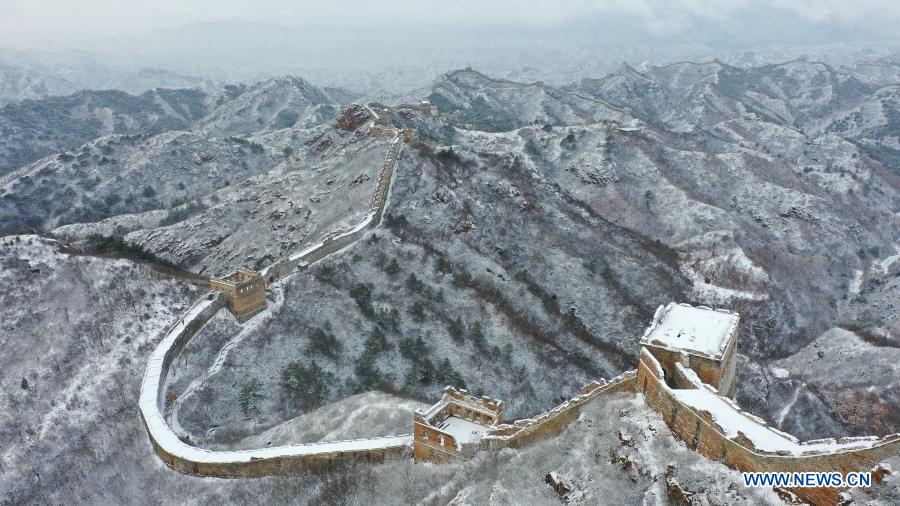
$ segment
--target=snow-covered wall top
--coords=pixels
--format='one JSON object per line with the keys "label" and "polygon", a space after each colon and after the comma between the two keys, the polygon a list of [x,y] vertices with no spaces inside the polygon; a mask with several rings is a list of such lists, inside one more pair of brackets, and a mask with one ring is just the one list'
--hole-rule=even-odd
{"label": "snow-covered wall top", "polygon": [[[386,450],[404,450],[412,444],[412,436],[407,434],[373,438],[278,446],[252,450],[228,451],[214,451],[192,446],[181,440],[168,425],[162,413],[163,390],[169,367],[185,345],[202,326],[225,305],[225,295],[220,292],[209,292],[196,301],[180,319],[169,330],[152,354],[146,369],[141,388],[139,407],[150,437],[161,456],[166,456],[171,466],[176,461],[181,464],[230,466],[260,461],[271,461],[294,457],[328,456],[345,453],[355,456],[371,451],[377,457],[383,457]],[[354,242],[367,228],[377,225],[387,199],[393,166],[399,154],[401,136],[398,130],[390,143],[378,190],[373,201],[371,212],[357,225],[347,231],[328,238],[262,270],[263,276],[275,275],[283,276],[295,271],[291,269],[279,269],[285,262],[295,265],[314,262]]]}
{"label": "snow-covered wall top", "polygon": [[672,388],[665,382],[661,366],[647,350],[642,347],[641,356],[642,366],[653,376],[659,379],[658,385],[661,392],[671,397],[674,401],[698,413],[709,413],[712,423],[724,437],[736,442],[741,434],[751,442],[755,451],[776,455],[797,457],[838,453],[871,448],[876,445],[897,440],[900,434],[883,437],[848,437],[837,439],[825,439],[801,442],[795,437],[767,425],[765,421],[749,413],[742,411],[736,403],[726,397],[722,397],[714,387],[702,382],[694,371],[677,362],[675,366],[680,374],[691,383],[693,388]]}

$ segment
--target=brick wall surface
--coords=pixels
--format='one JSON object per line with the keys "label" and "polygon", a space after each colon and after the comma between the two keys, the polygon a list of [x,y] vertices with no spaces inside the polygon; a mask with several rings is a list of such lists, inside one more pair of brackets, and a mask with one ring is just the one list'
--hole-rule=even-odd
{"label": "brick wall surface", "polygon": [[[828,454],[796,456],[772,454],[754,449],[749,441],[729,440],[706,415],[697,412],[676,399],[660,377],[661,369],[654,359],[642,353],[637,374],[637,390],[642,392],[648,405],[660,413],[675,435],[690,447],[709,459],[719,461],[735,469],[748,472],[805,472],[809,471],[824,472],[838,471],[844,473],[870,470],[883,460],[900,452],[900,436],[885,438],[868,448],[849,450]],[[803,488],[793,490],[801,497],[815,504],[836,504],[840,490],[836,488]]]}

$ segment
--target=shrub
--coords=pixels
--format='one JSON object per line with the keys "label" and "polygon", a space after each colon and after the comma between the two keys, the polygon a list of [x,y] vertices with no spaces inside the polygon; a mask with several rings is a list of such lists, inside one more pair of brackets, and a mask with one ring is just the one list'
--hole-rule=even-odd
{"label": "shrub", "polygon": [[466,385],[462,377],[451,365],[449,359],[445,358],[443,360],[435,372],[435,379],[438,384],[444,386],[453,386],[457,388],[465,389]]}
{"label": "shrub", "polygon": [[425,358],[416,362],[415,362],[407,374],[406,381],[407,388],[414,390],[417,385],[426,386],[432,384],[435,378],[436,372],[432,363],[429,359]]}
{"label": "shrub", "polygon": [[425,318],[424,304],[418,301],[413,304],[409,310],[409,312],[413,319],[417,323],[424,323]]}
{"label": "shrub", "polygon": [[402,272],[402,270],[396,258],[394,258],[390,262],[385,269],[385,271],[390,277],[394,278]]}
{"label": "shrub", "polygon": [[484,334],[483,325],[480,320],[475,322],[470,332],[472,340],[479,346],[483,345],[484,341]]}
{"label": "shrub", "polygon": [[438,273],[443,273],[447,274],[452,273],[452,265],[448,260],[443,257],[438,257],[435,267]]}
{"label": "shrub", "polygon": [[282,386],[292,400],[303,408],[310,409],[317,407],[328,397],[330,384],[334,382],[335,378],[333,374],[324,370],[314,361],[307,367],[296,361],[291,361],[282,372]]}
{"label": "shrub", "polygon": [[168,264],[168,262],[160,259],[150,252],[144,249],[143,247],[126,242],[121,236],[105,236],[98,234],[93,234],[87,237],[85,245],[88,251],[95,254],[117,256],[138,260]]}
{"label": "shrub", "polygon": [[278,113],[273,124],[274,128],[279,129],[288,128],[294,126],[299,119],[299,114],[296,110],[284,109]]}
{"label": "shrub", "polygon": [[399,331],[401,320],[400,312],[395,308],[387,309],[389,308],[379,308],[376,320],[377,324],[386,329],[395,331]]}
{"label": "shrub", "polygon": [[533,158],[536,159],[541,159],[542,157],[541,153],[537,145],[533,140],[530,139],[526,141],[524,148],[525,152]]}
{"label": "shrub", "polygon": [[318,271],[319,278],[327,282],[334,281],[337,270],[333,266],[329,265],[323,265]]}
{"label": "shrub", "polygon": [[409,225],[408,219],[403,215],[387,214],[385,217],[385,224],[389,229],[404,228]]}
{"label": "shrub", "polygon": [[399,349],[401,356],[414,362],[420,361],[428,356],[431,352],[430,348],[420,336],[415,339],[405,338],[400,341]]}
{"label": "shrub", "polygon": [[418,293],[422,292],[423,288],[423,284],[414,273],[410,273],[406,281],[406,286],[411,292]]}
{"label": "shrub", "polygon": [[451,320],[448,325],[448,334],[452,337],[454,341],[461,342],[465,339],[464,338],[465,328],[460,317],[458,317],[454,320]]}
{"label": "shrub", "polygon": [[343,347],[341,342],[331,333],[321,328],[315,328],[310,335],[309,341],[306,347],[305,351],[307,355],[323,355],[332,359],[337,359],[341,352]]}
{"label": "shrub", "polygon": [[262,394],[260,393],[261,385],[257,378],[253,377],[244,383],[239,394],[239,402],[242,412],[247,416],[254,416],[259,413],[257,402],[263,398]]}
{"label": "shrub", "polygon": [[374,326],[370,335],[367,339],[364,345],[364,349],[367,353],[376,354],[380,353],[388,349],[390,349],[391,345],[387,340],[385,333],[379,326]]}
{"label": "shrub", "polygon": [[116,204],[121,201],[121,197],[118,194],[114,193],[109,193],[111,194],[107,194],[104,198],[104,203],[108,206],[110,207],[115,205]]}
{"label": "shrub", "polygon": [[358,283],[351,289],[350,294],[357,304],[363,313],[365,315],[371,318],[375,318],[375,312],[372,303],[372,291],[370,287],[362,283]]}
{"label": "shrub", "polygon": [[207,206],[201,202],[190,202],[192,203],[169,210],[166,216],[161,219],[158,226],[166,226],[181,222],[205,210]]}
{"label": "shrub", "polygon": [[363,352],[354,364],[354,372],[356,376],[356,381],[354,387],[354,391],[361,392],[371,390],[377,387],[381,382],[383,378],[383,374],[376,364],[376,356],[372,354]]}
{"label": "shrub", "polygon": [[447,148],[439,150],[436,154],[436,158],[441,161],[445,163],[456,163],[462,160],[461,159],[460,156],[454,151],[452,147]]}

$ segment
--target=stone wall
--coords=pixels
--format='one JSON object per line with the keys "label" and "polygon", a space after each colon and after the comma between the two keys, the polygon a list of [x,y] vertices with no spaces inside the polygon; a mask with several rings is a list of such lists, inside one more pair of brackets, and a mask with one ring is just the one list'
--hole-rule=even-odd
{"label": "stone wall", "polygon": [[221,293],[212,291],[205,294],[196,300],[185,314],[190,315],[193,309],[206,301],[212,302],[200,311],[192,319],[185,315],[169,330],[169,334],[174,334],[174,339],[163,355],[160,372],[160,379],[157,390],[158,399],[165,398],[162,390],[171,364],[191,338],[221,309],[225,307],[227,297]]}
{"label": "stone wall", "polygon": [[408,445],[385,448],[335,452],[327,452],[298,455],[291,455],[262,458],[251,458],[245,461],[235,462],[198,461],[181,457],[168,452],[154,441],[153,446],[161,460],[171,468],[186,474],[224,478],[259,477],[296,472],[302,470],[323,470],[350,462],[364,462],[379,463],[406,456],[409,450]]}
{"label": "stone wall", "polygon": [[[141,415],[156,453],[169,466],[185,473],[218,477],[261,476],[293,471],[299,468],[321,468],[331,466],[337,461],[356,460],[379,462],[389,458],[402,456],[410,451],[412,436],[405,435],[344,442],[331,442],[307,445],[294,445],[241,452],[216,452],[193,447],[179,440],[164,419],[161,406],[164,395],[163,390],[170,366],[186,344],[207,321],[236,297],[229,297],[228,288],[223,285],[221,291],[212,291],[198,299],[175,325],[171,327],[152,355],[143,379],[140,401]],[[346,247],[358,240],[366,231],[379,223],[387,201],[394,164],[400,152],[401,136],[398,130],[389,146],[370,213],[362,222],[349,231],[326,239],[261,271],[260,287],[264,287],[266,278],[272,281],[289,275],[306,266]],[[265,305],[265,293],[263,289],[247,292],[252,296],[243,298],[237,310],[252,314]],[[256,291],[262,294],[262,306],[259,302]]]}
{"label": "stone wall", "polygon": [[329,237],[319,243],[279,261],[262,270],[263,277],[270,283],[294,273],[320,260],[325,257],[342,249],[352,244],[361,238],[368,230],[380,224],[387,201],[395,163],[400,152],[401,147],[399,131],[395,130],[394,138],[391,142],[380,174],[377,188],[370,209],[370,214],[359,224],[349,231]]}
{"label": "stone wall", "polygon": [[519,420],[511,424],[502,425],[492,429],[482,439],[482,445],[490,448],[519,447],[560,434],[571,422],[577,419],[586,404],[601,395],[624,391],[633,391],[635,383],[636,371],[629,371],[607,382],[602,380],[591,383],[582,388],[581,394],[551,410],[529,419]]}
{"label": "stone wall", "polygon": [[389,458],[402,456],[408,452],[410,440],[409,436],[399,436],[317,444],[297,445],[239,452],[216,452],[190,446],[177,438],[163,418],[162,406],[165,382],[170,366],[189,341],[216,313],[226,306],[225,293],[213,291],[196,300],[183,317],[170,328],[150,359],[141,389],[140,404],[142,419],[157,455],[171,468],[190,474],[221,477],[260,476],[292,471],[301,467],[317,469],[352,460],[379,462]]}
{"label": "stone wall", "polygon": [[463,390],[448,386],[438,402],[426,410],[416,410],[413,417],[414,431],[413,448],[417,461],[445,462],[453,458],[462,457],[471,457],[479,448],[478,442],[458,443],[453,435],[437,427],[450,416],[468,420],[484,427],[490,427],[502,423],[503,402],[484,396],[476,397]]}
{"label": "stone wall", "polygon": [[[754,448],[753,443],[741,434],[730,440],[706,412],[699,412],[684,404],[673,396],[664,379],[663,369],[648,351],[642,349],[637,376],[636,388],[643,393],[646,404],[661,414],[673,433],[693,450],[710,459],[719,461],[732,468],[747,472],[828,472],[837,471],[842,473],[870,471],[883,460],[900,452],[900,434],[880,439],[868,447],[834,452],[796,456],[766,452]],[[840,490],[836,488],[804,488],[792,490],[803,498],[815,504],[836,504]],[[748,423],[757,423],[752,419],[748,418]]]}
{"label": "stone wall", "polygon": [[452,460],[460,458],[465,455],[462,448],[457,449],[457,444],[453,436],[432,426],[418,416],[414,418],[413,427],[413,434],[414,440],[413,447],[415,460],[418,462],[428,461],[438,463],[446,463]]}

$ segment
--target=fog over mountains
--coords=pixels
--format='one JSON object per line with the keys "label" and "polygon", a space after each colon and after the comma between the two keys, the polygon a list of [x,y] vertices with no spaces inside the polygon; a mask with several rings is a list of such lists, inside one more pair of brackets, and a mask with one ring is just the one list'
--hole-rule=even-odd
{"label": "fog over mountains", "polygon": [[536,20],[526,25],[505,21],[499,16],[473,16],[454,24],[447,19],[456,15],[437,10],[427,15],[375,12],[370,20],[348,13],[343,19],[304,17],[292,26],[289,15],[260,22],[237,18],[113,34],[98,31],[94,36],[60,40],[58,35],[27,43],[27,36],[5,42],[15,49],[0,50],[0,103],[49,95],[66,94],[82,89],[118,89],[138,93],[157,87],[209,87],[226,83],[248,83],[282,74],[298,75],[324,86],[343,87],[373,98],[384,98],[430,84],[432,77],[450,68],[473,66],[492,75],[522,81],[540,80],[557,84],[605,74],[624,62],[634,65],[717,60],[738,66],[776,63],[800,57],[838,65],[896,57],[900,42],[888,16],[872,20],[864,31],[837,18],[821,20],[815,10],[799,11],[771,6],[741,10],[724,18],[699,14],[665,17],[666,5],[647,12],[601,11],[551,22]]}

